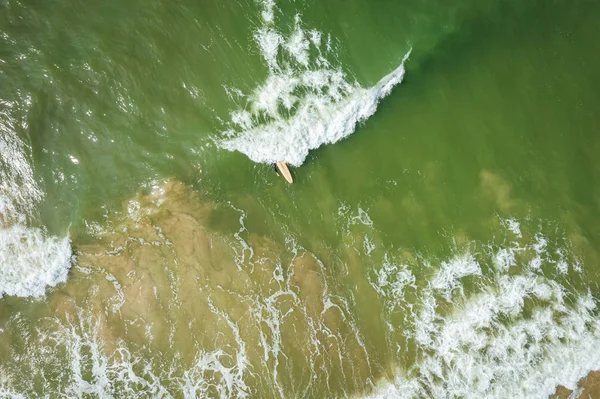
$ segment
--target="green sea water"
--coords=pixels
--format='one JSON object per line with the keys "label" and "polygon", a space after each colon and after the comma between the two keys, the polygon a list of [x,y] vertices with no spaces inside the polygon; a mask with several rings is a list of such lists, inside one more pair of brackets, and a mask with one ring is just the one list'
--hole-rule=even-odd
{"label": "green sea water", "polygon": [[[600,237],[600,43],[600,4],[592,1],[331,1],[107,1],[101,2],[0,0],[0,397],[388,397],[392,398],[549,397],[559,384],[571,389],[590,371],[600,369],[599,259]],[[274,154],[293,164],[294,183],[290,186],[265,163],[251,161],[257,154]],[[371,101],[384,78],[399,77],[390,92]]]}

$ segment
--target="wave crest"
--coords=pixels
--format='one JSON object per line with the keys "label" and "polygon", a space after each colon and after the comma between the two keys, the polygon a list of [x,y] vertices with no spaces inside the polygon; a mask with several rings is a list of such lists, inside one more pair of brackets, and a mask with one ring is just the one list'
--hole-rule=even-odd
{"label": "wave crest", "polygon": [[307,30],[302,27],[300,16],[296,16],[295,28],[288,36],[273,27],[273,1],[264,2],[263,23],[253,35],[270,73],[264,83],[256,88],[246,99],[248,106],[231,112],[229,129],[222,133],[226,138],[220,143],[222,148],[243,153],[256,163],[271,163],[282,161],[295,166],[301,166],[309,151],[323,145],[337,142],[353,133],[357,124],[366,120],[375,113],[379,101],[390,93],[393,87],[402,81],[405,73],[404,64],[410,54],[409,50],[398,67],[370,88],[364,88],[355,82],[351,82],[340,67],[332,67],[326,56],[332,52],[331,37],[323,44],[323,34],[316,30]]}

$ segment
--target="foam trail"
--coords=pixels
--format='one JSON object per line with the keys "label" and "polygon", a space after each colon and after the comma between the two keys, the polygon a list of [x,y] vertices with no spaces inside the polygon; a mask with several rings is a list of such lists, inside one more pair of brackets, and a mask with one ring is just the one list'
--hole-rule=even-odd
{"label": "foam trail", "polygon": [[[192,368],[184,372],[182,388],[184,397],[189,398],[210,396],[211,387],[217,392],[219,398],[245,398],[249,396],[249,389],[244,380],[246,370],[251,367],[246,353],[246,343],[241,339],[239,327],[226,313],[216,308],[214,304],[209,299],[209,307],[212,312],[224,320],[230,328],[238,345],[235,355],[235,360],[221,349],[211,352],[202,352],[198,355]],[[229,359],[234,364],[228,367],[224,365]]]}
{"label": "foam trail", "polygon": [[341,68],[333,68],[324,55],[331,51],[330,39],[323,47],[322,33],[315,30],[308,31],[302,28],[300,17],[297,15],[295,29],[287,36],[275,30],[273,23],[274,1],[264,1],[263,26],[255,32],[255,39],[269,70],[267,80],[247,97],[249,108],[232,111],[229,129],[224,132],[226,139],[220,143],[224,149],[243,152],[252,160],[259,163],[271,163],[282,161],[295,166],[301,166],[309,151],[323,145],[337,142],[353,133],[357,124],[366,120],[375,113],[380,100],[389,94],[394,87],[402,81],[405,73],[404,64],[410,54],[409,50],[398,67],[370,88],[363,88],[357,83],[350,83]]}
{"label": "foam trail", "polygon": [[[43,198],[44,194],[35,181],[32,168],[28,159],[26,146],[16,134],[17,122],[11,115],[15,103],[0,101],[0,298],[5,294],[24,297],[29,296],[43,296],[47,286],[53,286],[65,281],[70,267],[71,250],[69,237],[61,238],[50,236],[42,229],[28,226],[28,220],[34,212],[36,204]],[[26,97],[25,102],[31,103]]]}

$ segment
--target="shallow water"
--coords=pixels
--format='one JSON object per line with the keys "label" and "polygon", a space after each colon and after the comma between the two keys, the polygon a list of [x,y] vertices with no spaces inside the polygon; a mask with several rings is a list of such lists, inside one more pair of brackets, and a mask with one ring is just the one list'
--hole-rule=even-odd
{"label": "shallow water", "polygon": [[[247,1],[206,3],[113,1],[94,4],[57,0],[41,3],[6,0],[0,4],[0,309],[0,396],[9,397],[534,397],[547,398],[560,385],[572,390],[589,371],[600,369],[599,260],[600,236],[599,91],[598,5],[586,1],[453,3],[431,1],[381,2]],[[292,186],[276,175],[268,163],[282,158],[294,166]]]}

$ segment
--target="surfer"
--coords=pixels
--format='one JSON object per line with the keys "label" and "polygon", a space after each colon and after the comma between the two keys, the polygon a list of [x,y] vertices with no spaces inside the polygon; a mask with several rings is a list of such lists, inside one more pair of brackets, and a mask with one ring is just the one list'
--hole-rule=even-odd
{"label": "surfer", "polygon": [[291,184],[293,183],[293,180],[290,172],[287,166],[284,162],[279,161],[272,165],[275,171],[278,175],[282,175],[287,182]]}

